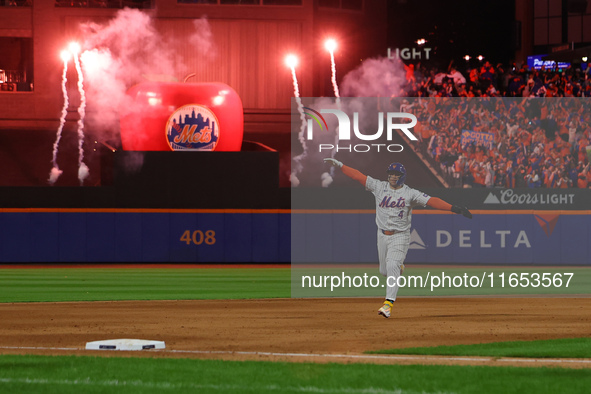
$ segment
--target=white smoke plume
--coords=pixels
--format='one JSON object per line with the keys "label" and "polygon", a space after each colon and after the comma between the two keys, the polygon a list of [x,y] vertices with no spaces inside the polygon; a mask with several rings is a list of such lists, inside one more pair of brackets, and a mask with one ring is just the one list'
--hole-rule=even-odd
{"label": "white smoke plume", "polygon": [[202,18],[193,21],[194,30],[193,34],[189,37],[188,41],[191,46],[196,49],[201,57],[205,57],[209,59],[216,58],[217,52],[213,39],[213,33],[209,24],[206,18]]}
{"label": "white smoke plume", "polygon": [[114,18],[104,24],[86,23],[79,26],[86,41],[82,44],[83,52],[81,57],[84,70],[88,105],[87,121],[93,130],[106,139],[112,138],[119,127],[119,118],[120,110],[130,108],[132,103],[126,92],[131,86],[146,80],[175,81],[179,79],[174,76],[183,75],[189,71],[177,52],[178,48],[187,46],[187,42],[197,53],[208,54],[209,58],[215,54],[213,36],[207,19],[203,18],[193,21],[194,31],[189,37],[178,38],[171,34],[164,35],[159,32],[155,20],[148,14],[140,10],[125,8],[118,12]]}
{"label": "white smoke plume", "polygon": [[78,179],[79,179],[81,186],[83,183],[85,178],[86,179],[89,175],[89,171],[88,167],[84,162],[80,162],[78,172]]}
{"label": "white smoke plume", "polygon": [[341,84],[342,97],[385,97],[400,96],[402,87],[405,82],[406,73],[403,65],[399,59],[391,59],[383,58],[373,58],[365,60],[360,66],[345,75]]}
{"label": "white smoke plume", "polygon": [[84,180],[89,174],[88,168],[84,162],[84,151],[83,147],[85,135],[84,132],[84,124],[86,112],[86,95],[84,89],[84,85],[83,74],[77,52],[73,54],[78,77],[78,84],[77,82],[80,98],[80,103],[78,109],[79,118],[77,124],[79,159],[78,158],[79,169],[78,176],[80,185],[83,185]]}
{"label": "white smoke plume", "polygon": [[56,166],[51,168],[49,180],[47,181],[51,184],[49,185],[54,185],[55,183],[63,172],[62,170],[61,170]]}
{"label": "white smoke plume", "polygon": [[67,75],[69,55],[66,51],[64,56],[64,52],[61,57],[65,56],[62,77],[62,85],[61,83],[63,98],[63,105],[60,119],[60,123],[56,135],[56,139],[53,145],[52,162],[53,166],[48,181],[50,185],[54,185],[55,183],[63,172],[59,167],[57,161],[57,156],[60,142],[62,135],[63,129],[66,123],[67,111],[69,104],[69,99],[67,89]]}
{"label": "white smoke plume", "polygon": [[321,174],[321,183],[322,187],[327,187],[333,182],[333,178],[332,177],[328,172],[325,172]]}
{"label": "white smoke plume", "polygon": [[85,38],[84,49],[90,49],[109,50],[102,53],[108,54],[119,62],[119,67],[107,70],[108,76],[129,84],[134,83],[144,74],[172,74],[175,69],[174,59],[176,58],[173,47],[169,44],[168,40],[157,31],[152,19],[149,15],[139,10],[125,8],[117,13],[115,18],[104,25],[89,23],[80,26]]}

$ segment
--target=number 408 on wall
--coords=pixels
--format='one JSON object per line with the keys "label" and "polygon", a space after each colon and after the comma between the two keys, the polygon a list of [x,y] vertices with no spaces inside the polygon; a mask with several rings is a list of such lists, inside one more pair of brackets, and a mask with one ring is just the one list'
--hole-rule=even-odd
{"label": "number 408 on wall", "polygon": [[215,233],[216,232],[212,230],[208,230],[204,232],[201,230],[197,230],[193,231],[189,230],[185,230],[180,238],[180,241],[184,242],[188,245],[192,244],[199,245],[204,243],[207,245],[212,245],[216,243]]}

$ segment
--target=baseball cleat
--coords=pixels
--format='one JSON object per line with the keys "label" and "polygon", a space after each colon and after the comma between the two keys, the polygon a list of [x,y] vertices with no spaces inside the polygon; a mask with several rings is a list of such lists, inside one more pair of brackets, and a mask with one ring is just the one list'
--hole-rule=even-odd
{"label": "baseball cleat", "polygon": [[385,318],[389,318],[391,313],[391,308],[392,310],[393,305],[391,302],[387,301],[386,300],[380,309],[379,307],[378,314],[379,315],[381,315],[385,317]]}

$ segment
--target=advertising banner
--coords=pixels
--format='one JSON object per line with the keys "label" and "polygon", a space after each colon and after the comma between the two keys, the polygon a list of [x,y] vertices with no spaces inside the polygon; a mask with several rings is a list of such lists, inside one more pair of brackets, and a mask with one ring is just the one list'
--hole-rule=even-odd
{"label": "advertising banner", "polygon": [[[504,212],[475,213],[472,221],[458,215],[419,211],[413,214],[413,224],[410,230],[409,246],[405,261],[411,263],[518,265],[522,264],[537,265],[591,265],[591,253],[589,241],[591,234],[591,212],[574,214],[566,211],[533,211],[516,213]],[[375,212],[340,212],[334,213],[318,211],[307,213],[292,213],[292,263],[360,263],[377,262],[378,258]]]}

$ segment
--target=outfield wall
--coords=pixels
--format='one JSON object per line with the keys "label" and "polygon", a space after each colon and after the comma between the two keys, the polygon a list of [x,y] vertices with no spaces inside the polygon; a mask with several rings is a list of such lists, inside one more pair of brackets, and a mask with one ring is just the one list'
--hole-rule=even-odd
{"label": "outfield wall", "polygon": [[274,263],[290,261],[290,210],[184,210],[64,209],[1,209],[0,214],[0,262],[161,262],[181,262],[226,263],[243,262]]}
{"label": "outfield wall", "polygon": [[[470,220],[460,215],[424,210],[413,213],[411,240],[406,262],[416,263],[469,264],[479,263],[484,264],[587,265],[591,264],[591,211],[474,211],[474,218]],[[375,213],[371,210],[361,211],[301,211],[292,215],[292,263],[363,263],[377,261]]]}
{"label": "outfield wall", "polygon": [[[0,262],[116,262],[259,263],[371,263],[377,261],[375,215],[372,210],[347,210],[333,211],[321,210],[295,211],[275,209],[271,210],[253,210],[89,209],[8,209],[0,209]],[[413,263],[510,264],[591,265],[591,211],[475,211],[472,221],[458,215],[429,210],[422,210],[414,213],[410,247],[406,261]]]}

